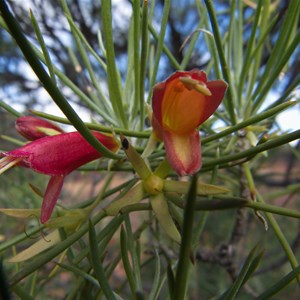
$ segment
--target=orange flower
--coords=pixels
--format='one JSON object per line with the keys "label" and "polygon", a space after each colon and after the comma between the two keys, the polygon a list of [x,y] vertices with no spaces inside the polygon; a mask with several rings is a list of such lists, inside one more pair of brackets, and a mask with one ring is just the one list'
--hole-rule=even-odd
{"label": "orange flower", "polygon": [[152,98],[152,105],[153,111],[152,124],[155,137],[160,140],[163,140],[165,145],[167,158],[172,167],[180,176],[194,174],[200,169],[202,164],[200,138],[198,127],[212,115],[220,104],[223,98],[227,88],[227,84],[222,80],[207,81],[206,72],[195,69],[191,71],[179,71],[174,73],[165,81],[155,85]]}

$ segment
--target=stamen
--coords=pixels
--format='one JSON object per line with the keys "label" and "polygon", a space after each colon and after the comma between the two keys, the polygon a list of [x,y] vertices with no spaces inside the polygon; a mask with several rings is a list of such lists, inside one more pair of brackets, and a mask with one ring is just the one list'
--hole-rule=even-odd
{"label": "stamen", "polygon": [[195,88],[193,87],[200,82],[198,81],[193,79],[189,76],[184,76],[186,77],[180,77],[179,80],[183,83],[186,88],[190,90]]}
{"label": "stamen", "polygon": [[42,133],[46,134],[47,136],[51,136],[59,134],[60,134],[62,133],[54,129],[50,128],[41,127],[37,127],[37,130]]}
{"label": "stamen", "polygon": [[196,84],[194,88],[194,89],[203,94],[206,96],[211,96],[212,94],[210,90],[208,89],[206,85],[198,84]]}
{"label": "stamen", "polygon": [[4,173],[5,171],[14,166],[24,159],[23,157],[17,158],[9,156],[7,156],[0,159],[0,174]]}
{"label": "stamen", "polygon": [[187,76],[185,77],[180,77],[179,80],[183,83],[186,88],[190,90],[193,89],[200,93],[205,95],[206,96],[210,96],[212,95],[210,90],[209,90],[204,82],[193,79],[191,77]]}

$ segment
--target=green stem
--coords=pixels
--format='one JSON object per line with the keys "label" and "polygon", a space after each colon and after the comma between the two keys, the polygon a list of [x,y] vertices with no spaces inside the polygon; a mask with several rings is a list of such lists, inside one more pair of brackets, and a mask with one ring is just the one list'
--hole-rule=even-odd
{"label": "green stem", "polygon": [[12,107],[5,103],[4,101],[0,100],[0,107],[1,107],[14,116],[17,117],[17,118],[22,116],[22,114],[17,111]]}
{"label": "green stem", "polygon": [[298,130],[291,133],[275,138],[264,143],[256,146],[254,147],[238,153],[231,155],[224,156],[218,159],[208,161],[203,163],[203,165],[202,170],[213,167],[217,164],[221,165],[222,164],[229,163],[233,164],[238,163],[238,160],[247,159],[257,154],[262,152],[288,143],[298,139],[300,138],[300,130]]}
{"label": "green stem", "polygon": [[299,102],[291,100],[269,109],[246,120],[228,128],[218,133],[202,139],[202,145],[203,145],[212,141],[228,135],[239,130],[244,128],[252,124],[254,124],[269,118],[286,109],[290,107],[291,106],[295,105]]}
{"label": "green stem", "polygon": [[[126,136],[141,138],[145,138],[145,139],[149,138],[149,137],[151,133],[150,131],[142,131],[144,132],[138,131],[134,131],[121,128],[110,127],[99,124],[91,123],[85,123],[86,127],[90,129],[99,131],[107,133],[114,133],[114,132],[118,134],[122,133]],[[72,125],[72,124],[68,119],[41,112],[33,110],[30,110],[32,113],[38,116],[54,121],[58,122],[63,124]],[[1,107],[1,103],[0,101],[0,105]]]}
{"label": "green stem", "polygon": [[[277,237],[277,238],[285,252],[289,260],[291,265],[294,270],[298,267],[299,264],[296,257],[291,248],[285,236],[276,220],[272,214],[265,212],[266,216],[273,229],[274,232]],[[253,189],[253,184],[254,182],[251,171],[248,164],[244,164],[244,168],[246,176],[248,181],[252,187]],[[256,195],[259,202],[264,204],[264,200],[257,190],[256,191]],[[300,276],[298,274],[297,278],[299,284],[300,282]]]}

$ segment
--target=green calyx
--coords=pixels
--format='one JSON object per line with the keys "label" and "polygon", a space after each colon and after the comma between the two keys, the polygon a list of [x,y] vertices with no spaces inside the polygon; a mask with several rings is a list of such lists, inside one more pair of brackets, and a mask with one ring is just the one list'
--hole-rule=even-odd
{"label": "green calyx", "polygon": [[147,178],[143,180],[143,186],[146,192],[150,195],[157,195],[157,194],[162,192],[164,185],[164,180],[161,178],[153,174],[150,174]]}

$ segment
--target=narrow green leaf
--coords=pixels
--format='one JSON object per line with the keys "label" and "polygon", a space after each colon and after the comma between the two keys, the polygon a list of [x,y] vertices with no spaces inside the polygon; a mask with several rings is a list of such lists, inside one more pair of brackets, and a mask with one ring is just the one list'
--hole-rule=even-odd
{"label": "narrow green leaf", "polygon": [[[27,293],[27,291],[20,286],[18,285],[16,286],[14,286],[12,290],[14,291],[16,295],[20,297],[20,299],[25,300],[34,300],[34,297],[33,297]],[[7,299],[9,299],[8,297]]]}
{"label": "narrow green leaf", "polygon": [[[32,263],[28,264],[18,271],[15,275],[11,277],[11,286],[15,285],[24,278],[44,265],[50,261],[62,252],[69,247],[84,235],[88,230],[88,225],[86,222],[82,227],[52,248],[47,251],[46,255],[41,255],[35,258]],[[107,215],[102,211],[93,218],[92,217],[93,223],[97,223]]]}
{"label": "narrow green leaf", "polygon": [[133,271],[130,264],[130,260],[128,254],[128,245],[127,236],[124,228],[122,225],[120,235],[120,247],[122,256],[122,260],[124,268],[130,288],[132,295],[136,295],[135,294],[137,291],[134,275],[133,277]]}
{"label": "narrow green leaf", "polygon": [[66,17],[68,19],[70,27],[71,27],[73,34],[76,34],[78,37],[83,43],[96,60],[98,61],[102,68],[106,71],[107,67],[105,63],[102,59],[95,51],[90,44],[86,39],[82,33],[76,25],[69,11]]}
{"label": "narrow green leaf", "polygon": [[1,257],[0,262],[0,298],[4,300],[9,300],[10,298],[10,294],[7,280],[7,276],[6,271],[3,266],[3,262]]}
{"label": "narrow green leaf", "polygon": [[[278,72],[273,71],[274,67],[281,70],[285,64],[287,53],[286,55],[287,49],[291,49],[291,43],[289,43],[290,39],[290,34],[294,26],[294,23],[298,21],[300,2],[297,0],[290,0],[288,8],[286,12],[283,23],[280,28],[279,35],[277,38],[266,66],[264,70],[263,78],[267,79],[268,77],[268,82],[270,82],[269,76],[271,74],[276,75],[274,74]],[[269,90],[266,83],[264,80],[260,80],[258,85],[255,90],[253,96],[256,97],[263,92],[264,95],[266,90]],[[294,41],[298,39],[295,36]],[[259,96],[260,100],[263,96]],[[297,33],[298,37],[299,37],[299,32]],[[259,104],[261,102],[257,100]],[[299,39],[298,42],[299,45]],[[277,66],[280,65],[280,67]]]}
{"label": "narrow green leaf", "polygon": [[253,208],[253,209],[263,211],[272,213],[289,217],[298,218],[300,218],[300,211],[298,210],[281,207],[264,203],[260,202],[248,201],[247,202],[245,205],[245,206]]}
{"label": "narrow green leaf", "polygon": [[[266,213],[266,216],[278,240],[286,254],[293,269],[297,268],[299,264],[297,258],[294,253],[289,243],[286,238],[285,234],[282,231],[279,225],[274,217],[271,213]],[[257,198],[259,202],[264,203],[264,201],[262,197],[258,192],[257,194]],[[298,284],[300,281],[300,276],[297,276]]]}
{"label": "narrow green leaf", "polygon": [[29,218],[33,216],[38,218],[40,215],[41,209],[23,209],[5,208],[0,208],[0,213],[2,213],[8,216],[14,217],[17,218]]}
{"label": "narrow green leaf", "polygon": [[158,294],[160,286],[160,281],[161,281],[160,277],[161,269],[160,258],[158,253],[156,249],[155,250],[155,270],[154,275],[153,282],[150,294],[148,298],[148,300],[154,300],[158,299]]}
{"label": "narrow green leaf", "polygon": [[144,195],[144,191],[143,184],[141,181],[138,183],[126,193],[126,194],[114,201],[110,204],[104,209],[107,214],[110,215],[114,215],[118,214],[120,210],[129,205],[135,204],[140,202],[143,199]]}
{"label": "narrow green leaf", "polygon": [[253,116],[246,120],[228,128],[218,133],[212,135],[208,137],[204,137],[202,140],[202,145],[203,145],[210,142],[211,141],[227,136],[231,133],[235,132],[248,126],[257,123],[266,119],[268,119],[282,111],[287,109],[297,104],[297,101],[291,100],[286,102],[285,102],[276,106],[269,108],[262,112]]}
{"label": "narrow green leaf", "polygon": [[[260,78],[260,72],[264,53],[264,46],[268,47],[269,38],[269,34],[267,34],[269,28],[270,19],[269,21],[270,15],[270,9],[271,5],[270,0],[264,0],[263,3],[262,12],[260,17],[260,21],[258,33],[258,39],[256,48],[251,56],[252,63],[248,72],[249,76],[246,87],[246,93],[244,96],[244,103],[246,106],[244,109],[244,119],[246,119],[252,115],[252,109],[253,101],[254,97],[251,96],[256,86],[262,82],[264,82],[265,78]],[[251,101],[247,101],[247,99],[251,99]]]}
{"label": "narrow green leaf", "polygon": [[204,34],[206,31],[200,29],[203,24],[204,18],[201,18],[195,30],[187,36],[181,48],[182,53],[184,48],[186,44],[189,42],[189,46],[188,47],[184,53],[184,56],[182,60],[180,65],[182,70],[186,69],[187,66],[189,62],[200,33],[202,31]]}
{"label": "narrow green leaf", "polygon": [[251,29],[251,34],[246,46],[246,51],[243,62],[242,67],[241,74],[238,83],[238,99],[241,101],[246,79],[248,75],[249,71],[249,68],[252,60],[250,59],[255,43],[255,38],[257,33],[257,29],[261,15],[262,4],[263,0],[259,0],[256,7],[255,11],[254,20]]}
{"label": "narrow green leaf", "polygon": [[221,63],[218,55],[218,51],[216,45],[213,34],[211,33],[209,24],[209,20],[205,6],[203,5],[201,1],[196,1],[196,4],[198,13],[200,20],[203,20],[205,28],[208,29],[205,31],[210,33],[209,34],[205,34],[204,37],[205,38],[209,53],[211,54],[212,58],[209,63],[206,69],[206,70],[208,74],[213,67],[214,69],[214,73],[216,77],[217,78],[221,78],[222,74],[220,68]]}
{"label": "narrow green leaf", "polygon": [[267,75],[266,80],[262,80],[259,82],[264,82],[264,85],[262,90],[259,94],[256,100],[253,108],[254,112],[258,110],[262,103],[266,95],[271,88],[274,83],[278,78],[280,73],[284,67],[288,62],[292,56],[294,52],[299,45],[300,41],[300,32],[298,32],[288,47],[286,47],[284,52],[280,54],[280,59],[275,65],[273,70],[271,74]]}
{"label": "narrow green leaf", "polygon": [[[215,198],[207,200],[205,199],[197,200],[196,205],[196,210],[203,211],[220,210],[237,208],[242,207],[246,207],[261,211],[272,213],[289,217],[296,218],[300,218],[300,213],[298,210],[286,208],[259,202],[251,201],[243,198],[233,197],[225,197],[218,195],[219,200]],[[183,200],[181,198],[175,197],[171,195],[167,195],[168,199],[172,202],[179,207],[183,208],[184,206]]]}
{"label": "narrow green leaf", "polygon": [[[89,59],[88,54],[85,49],[86,47],[89,51],[96,59],[106,72],[106,65],[93,49],[85,38],[81,31],[79,30],[72,17],[66,1],[62,0],[61,3],[72,32],[72,36],[74,39],[78,50],[82,59],[82,61],[88,73],[93,85],[98,93],[96,96],[91,88],[89,93],[96,104],[102,108],[106,114],[113,116],[114,114],[111,108],[111,106],[108,100],[104,94],[99,84],[95,74],[93,70]],[[100,102],[99,98],[102,100]]]}
{"label": "narrow green leaf", "polygon": [[[211,211],[217,210],[232,209],[242,207],[244,207],[248,205],[248,203],[252,203],[252,202],[242,198],[230,197],[227,198],[215,199],[215,197],[212,199],[201,200],[196,201],[196,207],[195,209],[199,211]],[[170,194],[166,196],[170,201],[180,208],[184,208],[184,202],[181,197],[174,197],[174,195]],[[253,205],[249,206],[250,207]]]}
{"label": "narrow green leaf", "polygon": [[[268,213],[266,212],[265,214],[278,240],[286,254],[291,265],[294,270],[299,264],[297,258],[294,253],[285,235],[282,231],[279,225],[273,215],[274,214]],[[249,184],[249,186],[253,186],[252,188],[252,192],[256,193],[256,198],[258,202],[264,203],[264,199],[263,198],[255,187],[253,178],[252,173],[249,167],[249,164],[243,164],[245,175]],[[297,277],[298,283],[300,283],[300,276]]]}
{"label": "narrow green leaf", "polygon": [[138,0],[133,0],[133,43],[134,45],[133,50],[134,60],[133,58],[134,64],[134,105],[133,107],[135,111],[134,116],[138,110],[143,111],[144,109],[143,102],[141,105],[140,98],[140,65],[141,61],[140,54],[140,1]]}
{"label": "narrow green leaf", "polygon": [[155,214],[155,216],[159,222],[159,223],[164,230],[170,238],[171,238],[178,243],[182,242],[181,241],[181,237],[179,232],[170,214],[167,201],[162,193],[159,193],[158,195],[152,196],[150,200],[152,209]]}
{"label": "narrow green leaf", "polygon": [[38,41],[40,45],[45,58],[46,64],[48,68],[49,72],[49,74],[54,84],[56,84],[56,80],[53,65],[48,50],[45,43],[41,32],[37,22],[33,14],[31,8],[30,10],[30,16],[33,27]]}
{"label": "narrow green leaf", "polygon": [[[169,13],[171,5],[171,1],[170,0],[166,0],[165,2],[164,0],[164,6],[161,24],[161,27],[160,32],[158,38],[156,52],[155,60],[152,75],[150,79],[150,83],[149,85],[150,89],[152,89],[155,83],[159,64],[163,48],[166,29],[167,26]],[[152,95],[152,93],[149,93],[147,102],[149,103]]]}
{"label": "narrow green leaf", "polygon": [[102,35],[101,30],[98,30],[97,35],[99,47],[101,49],[103,56],[106,60],[106,57],[107,59],[106,50],[104,46]]}
{"label": "narrow green leaf", "polygon": [[300,137],[300,130],[296,130],[296,131],[283,135],[267,141],[264,143],[243,151],[236,154],[229,155],[225,155],[215,160],[207,160],[207,161],[203,163],[202,170],[199,172],[204,172],[206,168],[210,168],[216,165],[221,165],[225,163],[229,163],[230,162],[232,166],[235,163],[241,163],[255,155],[264,151],[275,148],[293,141],[299,139]]}
{"label": "narrow green leaf", "polygon": [[95,229],[93,224],[91,220],[89,220],[89,236],[90,248],[90,252],[92,263],[96,277],[101,287],[103,292],[107,299],[112,299],[112,300],[116,299],[116,298],[108,282],[103,266],[101,262],[99,253],[98,248],[98,244],[97,242]]}
{"label": "narrow green leaf", "polygon": [[[100,253],[104,253],[106,247],[108,242],[110,241],[112,237],[118,229],[123,221],[123,216],[118,216],[114,218],[98,233],[97,237],[97,241],[99,245],[99,251]],[[76,256],[72,261],[72,263],[76,265],[78,264],[84,259],[88,256],[89,248],[87,247],[82,247],[83,249]]]}
{"label": "narrow green leaf", "polygon": [[11,114],[16,117],[17,117],[17,118],[22,116],[22,114],[20,113],[12,107],[6,103],[4,101],[0,100],[0,107],[4,109]]}
{"label": "narrow green leaf", "polygon": [[189,191],[186,197],[186,202],[184,212],[184,218],[182,232],[182,239],[180,248],[178,264],[175,279],[174,290],[172,291],[171,298],[173,300],[181,300],[185,299],[186,292],[187,288],[188,278],[191,261],[190,260],[190,256],[192,248],[192,239],[194,218],[196,201],[197,176],[195,174],[192,179]]}
{"label": "narrow green leaf", "polygon": [[243,47],[244,43],[243,34],[244,18],[243,20],[244,12],[244,6],[243,1],[237,1],[238,17],[239,18],[233,18],[236,20],[235,24],[236,24],[233,29],[234,33],[233,43],[233,63],[235,74],[235,82],[238,82],[240,78],[241,70],[243,63]]}
{"label": "narrow green leaf", "polygon": [[[199,195],[215,195],[219,194],[228,193],[229,191],[227,188],[219,186],[197,182],[196,189],[196,194]],[[164,183],[164,188],[163,188],[165,192],[173,192],[181,194],[186,194],[188,191],[190,187],[190,182],[185,181],[181,181],[165,180]]]}
{"label": "narrow green leaf", "polygon": [[[95,112],[99,114],[103,119],[113,126],[117,126],[118,122],[111,116],[106,113],[89,97],[75,84],[62,72],[56,67],[54,66],[54,71],[57,77],[79,97],[87,106]],[[43,62],[45,62],[43,55],[35,46],[31,44],[32,47],[39,59]]]}
{"label": "narrow green leaf", "polygon": [[148,57],[149,39],[149,35],[147,26],[148,22],[148,2],[149,1],[145,0],[143,2],[142,14],[141,35],[141,52],[140,73],[140,126],[140,130],[144,130],[145,114],[145,84],[146,80],[147,62]]}
{"label": "narrow green leaf", "polygon": [[0,252],[2,252],[8,249],[13,246],[15,246],[22,242],[30,237],[34,236],[43,230],[44,226],[38,226],[31,228],[20,234],[10,238],[10,239],[7,240],[0,243]]}
{"label": "narrow green leaf", "polygon": [[255,299],[258,300],[262,300],[273,299],[273,295],[274,296],[281,291],[296,278],[299,276],[300,272],[300,266],[299,266],[282,278],[271,287],[264,292]]}
{"label": "narrow green leaf", "polygon": [[171,265],[169,264],[168,263],[167,270],[167,280],[169,293],[171,296],[175,288],[175,278],[173,270]]}
{"label": "narrow green leaf", "polygon": [[0,3],[0,9],[2,16],[6,23],[12,35],[15,39],[18,45],[29,63],[39,79],[42,83],[47,91],[49,93],[53,100],[60,108],[66,116],[72,123],[74,126],[82,135],[94,148],[105,156],[112,158],[120,158],[120,156],[116,154],[109,150],[98,141],[92,134],[80,118],[72,107],[67,101],[62,94],[59,89],[53,82],[44,69],[39,59],[36,55],[30,44],[25,36],[22,31],[19,25],[11,13],[6,4],[5,1],[1,0]]}
{"label": "narrow green leaf", "polygon": [[101,14],[103,26],[103,33],[105,45],[107,56],[107,76],[109,93],[111,102],[113,107],[116,114],[120,119],[121,124],[126,128],[128,128],[128,123],[127,118],[125,114],[125,110],[123,106],[121,94],[121,88],[120,75],[118,72],[116,65],[114,45],[113,41],[112,26],[111,0],[100,1],[102,5],[101,10]]}
{"label": "narrow green leaf", "polygon": [[265,252],[264,248],[253,260],[249,267],[248,271],[243,281],[243,285],[249,280],[258,267],[265,253]]}
{"label": "narrow green leaf", "polygon": [[[99,80],[96,76],[91,64],[87,53],[84,48],[84,46],[91,52],[92,50],[92,54],[102,66],[106,72],[106,65],[103,66],[104,63],[98,55],[94,51],[75,24],[72,18],[68,15],[66,15],[74,37],[77,47],[82,59],[84,65],[90,77],[91,81],[97,92],[97,96],[91,91],[90,93],[93,99],[97,104],[101,106],[105,113],[111,115],[111,117],[115,118],[114,114],[111,108],[111,104],[105,95],[101,88],[99,84]],[[102,100],[100,102],[99,98]]]}
{"label": "narrow green leaf", "polygon": [[99,288],[100,286],[99,282],[92,276],[76,266],[77,265],[68,265],[63,263],[59,263],[58,261],[57,265],[64,269],[73,273],[78,276],[83,278],[94,285]]}
{"label": "narrow green leaf", "polygon": [[209,0],[205,0],[205,2],[209,16],[211,24],[214,34],[216,44],[220,60],[223,76],[225,80],[229,85],[226,98],[227,102],[225,101],[232,125],[236,125],[236,117],[235,112],[236,102],[234,98],[234,94],[232,81],[228,66],[226,60],[223,49],[221,35],[219,29],[213,4],[213,1]]}
{"label": "narrow green leaf", "polygon": [[254,271],[258,264],[261,258],[262,254],[263,253],[259,253],[256,257],[255,255],[258,250],[258,246],[255,246],[251,251],[247,257],[247,258],[238,276],[231,287],[229,289],[220,299],[221,300],[227,300],[236,299],[237,293],[238,293],[240,289],[246,281],[246,279],[250,277],[251,273]]}
{"label": "narrow green leaf", "polygon": [[[162,46],[162,49],[168,58],[169,58],[170,62],[175,69],[180,70],[181,70],[181,66],[180,65],[169,49],[164,43]],[[150,24],[148,24],[148,28],[152,35],[155,40],[159,43],[159,41],[161,37],[161,31],[159,34],[155,31],[154,27]],[[154,74],[154,70],[150,73],[153,74]],[[153,0],[152,3],[154,2]],[[151,63],[150,66],[152,65]],[[151,78],[153,77],[152,75]],[[166,12],[165,10],[164,12]]]}
{"label": "narrow green leaf", "polygon": [[134,235],[131,228],[130,219],[127,213],[124,217],[125,222],[125,226],[127,235],[128,249],[131,254],[132,262],[132,267],[134,271],[134,275],[136,287],[136,296],[138,296],[138,294],[143,295],[142,281],[141,278],[141,270],[140,259],[138,254],[137,247]]}
{"label": "narrow green leaf", "polygon": [[[149,138],[151,132],[147,131],[143,131],[145,132],[127,130],[123,128],[115,127],[111,127],[105,126],[101,124],[89,123],[85,123],[85,124],[89,129],[94,130],[95,130],[107,133],[122,133],[127,136],[132,137],[145,138],[145,139]],[[30,112],[38,116],[64,124],[71,125],[71,123],[68,119],[49,114],[46,113],[33,110],[30,110]]]}
{"label": "narrow green leaf", "polygon": [[8,262],[13,263],[17,263],[25,261],[31,259],[35,259],[36,257],[35,256],[59,243],[61,240],[58,229],[50,233],[44,237],[44,236],[36,242],[31,245],[27,248],[20,252],[16,255],[8,259]]}

